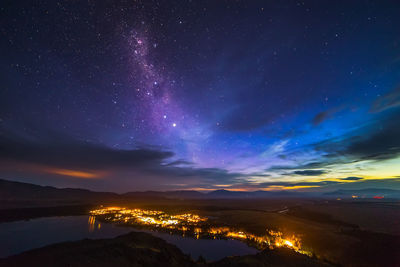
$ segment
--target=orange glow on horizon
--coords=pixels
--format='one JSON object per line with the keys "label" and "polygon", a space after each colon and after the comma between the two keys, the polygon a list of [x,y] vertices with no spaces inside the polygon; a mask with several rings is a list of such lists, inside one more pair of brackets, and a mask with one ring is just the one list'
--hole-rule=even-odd
{"label": "orange glow on horizon", "polygon": [[64,169],[47,169],[46,172],[56,174],[65,176],[69,176],[79,178],[83,178],[88,179],[93,178],[97,178],[101,176],[100,174],[91,172],[74,170]]}

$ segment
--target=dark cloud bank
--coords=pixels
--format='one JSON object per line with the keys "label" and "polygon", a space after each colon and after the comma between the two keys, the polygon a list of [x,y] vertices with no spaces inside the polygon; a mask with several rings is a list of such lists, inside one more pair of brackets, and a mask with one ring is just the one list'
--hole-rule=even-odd
{"label": "dark cloud bank", "polygon": [[[23,169],[26,164],[31,164],[48,167],[86,171],[98,171],[117,172],[116,176],[122,172],[136,174],[129,177],[130,184],[134,185],[137,182],[146,183],[146,177],[152,177],[147,187],[151,188],[154,182],[164,183],[164,185],[188,182],[192,179],[199,184],[226,183],[232,183],[244,176],[239,173],[231,173],[223,169],[215,168],[194,168],[190,162],[179,160],[172,160],[175,153],[158,148],[152,147],[138,147],[127,150],[122,150],[110,148],[102,145],[81,141],[73,138],[52,133],[36,138],[31,136],[27,137],[23,137],[17,134],[9,132],[3,130],[0,135],[0,162],[11,162],[17,165],[19,169]],[[113,177],[115,183],[118,184],[118,177]]]}
{"label": "dark cloud bank", "polygon": [[322,170],[304,170],[300,171],[294,171],[293,174],[307,176],[318,176],[326,173],[326,171]]}

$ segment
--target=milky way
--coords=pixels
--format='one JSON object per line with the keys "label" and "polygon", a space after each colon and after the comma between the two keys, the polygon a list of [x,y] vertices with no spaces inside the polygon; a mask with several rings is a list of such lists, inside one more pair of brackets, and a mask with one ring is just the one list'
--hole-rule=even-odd
{"label": "milky way", "polygon": [[133,71],[132,76],[133,82],[137,82],[136,95],[140,102],[139,108],[140,116],[143,117],[143,122],[148,119],[148,123],[152,131],[160,131],[165,128],[171,127],[177,118],[179,112],[172,98],[171,91],[174,85],[174,81],[167,80],[162,73],[162,70],[158,70],[148,58],[151,49],[156,49],[156,44],[150,46],[149,42],[145,36],[141,35],[134,31],[132,31],[127,39],[131,55],[131,62]]}

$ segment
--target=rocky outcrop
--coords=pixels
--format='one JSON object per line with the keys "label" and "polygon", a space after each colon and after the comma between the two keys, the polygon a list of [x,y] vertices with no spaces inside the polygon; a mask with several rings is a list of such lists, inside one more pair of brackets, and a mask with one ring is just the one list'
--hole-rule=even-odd
{"label": "rocky outcrop", "polygon": [[263,251],[255,255],[251,255],[230,257],[225,258],[219,261],[207,264],[211,267],[266,267],[276,267],[280,266],[285,267],[298,267],[305,266],[309,267],[326,266],[331,266],[330,264],[322,262],[318,260],[296,252],[290,249],[286,248],[278,248],[280,249],[268,250]]}
{"label": "rocky outcrop", "polygon": [[83,267],[96,266],[100,267],[113,266],[186,266],[194,266],[195,264],[189,257],[185,255],[176,247],[159,238],[154,237],[149,234],[138,232],[134,232],[111,239],[92,240],[86,239],[74,242],[66,242],[48,246],[22,253],[18,255],[9,257],[0,262],[0,266],[6,266],[10,267],[15,266],[30,266],[53,267],[58,266],[62,267],[70,266]]}

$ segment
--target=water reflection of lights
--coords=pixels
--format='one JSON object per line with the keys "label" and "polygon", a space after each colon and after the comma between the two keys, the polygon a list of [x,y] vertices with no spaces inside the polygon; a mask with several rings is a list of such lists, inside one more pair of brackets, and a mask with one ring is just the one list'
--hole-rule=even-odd
{"label": "water reflection of lights", "polygon": [[94,216],[89,216],[88,221],[88,230],[89,232],[93,232],[96,228],[97,226],[97,229],[101,229],[101,223],[97,221],[96,222],[96,217]]}
{"label": "water reflection of lights", "polygon": [[301,242],[300,238],[294,235],[290,236],[285,235],[281,232],[277,231],[267,230],[265,235],[261,236],[255,235],[248,232],[235,230],[235,229],[225,226],[218,227],[210,225],[207,221],[208,219],[195,214],[187,213],[175,215],[169,214],[161,211],[138,209],[129,209],[117,207],[109,207],[90,211],[89,224],[89,231],[93,231],[96,220],[95,217],[108,222],[139,226],[155,227],[159,229],[165,229],[171,232],[182,234],[182,236],[189,235],[197,239],[202,238],[229,238],[244,241],[260,249],[282,247],[290,248],[300,253],[310,255],[310,253],[302,248]]}
{"label": "water reflection of lights", "polygon": [[95,216],[89,216],[88,223],[88,231],[91,232],[94,230]]}

